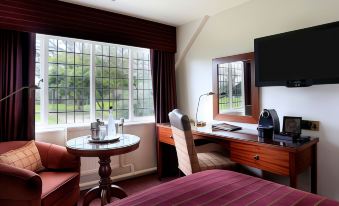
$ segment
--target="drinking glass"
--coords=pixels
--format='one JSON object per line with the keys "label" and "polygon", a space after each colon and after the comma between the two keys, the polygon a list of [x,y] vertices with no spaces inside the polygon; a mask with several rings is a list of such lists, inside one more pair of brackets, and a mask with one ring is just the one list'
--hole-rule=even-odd
{"label": "drinking glass", "polygon": [[104,140],[104,139],[107,135],[107,127],[105,126],[101,126],[99,127],[100,129],[99,136],[100,140]]}

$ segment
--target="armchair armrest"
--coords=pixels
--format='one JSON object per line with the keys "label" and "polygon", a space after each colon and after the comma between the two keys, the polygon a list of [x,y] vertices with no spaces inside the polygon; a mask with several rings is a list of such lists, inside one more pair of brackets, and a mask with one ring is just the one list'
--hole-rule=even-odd
{"label": "armchair armrest", "polygon": [[45,168],[55,170],[64,170],[80,172],[80,157],[75,156],[69,153],[68,152],[66,148],[58,145],[41,142],[40,142],[35,141],[37,142],[35,142],[40,154],[42,163]]}
{"label": "armchair armrest", "polygon": [[42,183],[41,179],[39,175],[31,171],[15,167],[0,163],[0,189],[1,187],[0,195],[0,199],[13,200],[13,201],[32,200],[40,200],[42,191]]}

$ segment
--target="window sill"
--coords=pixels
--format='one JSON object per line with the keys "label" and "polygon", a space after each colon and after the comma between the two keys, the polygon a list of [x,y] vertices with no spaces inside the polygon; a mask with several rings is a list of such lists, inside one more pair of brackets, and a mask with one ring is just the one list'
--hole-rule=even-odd
{"label": "window sill", "polygon": [[[87,128],[87,126],[89,130],[90,126],[90,123],[83,123],[81,124],[56,125],[48,125],[44,126],[40,125],[36,125],[36,133],[51,132],[60,131],[64,131],[70,129],[74,129]],[[151,124],[155,124],[155,120],[153,119],[146,119],[144,120],[130,121],[126,121],[124,124],[125,127],[136,125],[142,125]],[[119,121],[116,121],[116,125],[118,122]],[[107,122],[104,123],[107,124]]]}

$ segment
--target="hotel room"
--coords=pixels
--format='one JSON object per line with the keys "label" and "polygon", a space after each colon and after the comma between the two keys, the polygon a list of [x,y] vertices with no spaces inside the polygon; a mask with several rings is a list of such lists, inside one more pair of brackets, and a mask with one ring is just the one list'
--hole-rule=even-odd
{"label": "hotel room", "polygon": [[339,113],[339,70],[337,61],[339,50],[339,2],[334,0],[185,0],[147,0],[141,1],[121,0],[0,0],[0,206],[137,205],[296,205],[339,205],[339,166],[337,159],[339,155],[338,124],[335,118]]}

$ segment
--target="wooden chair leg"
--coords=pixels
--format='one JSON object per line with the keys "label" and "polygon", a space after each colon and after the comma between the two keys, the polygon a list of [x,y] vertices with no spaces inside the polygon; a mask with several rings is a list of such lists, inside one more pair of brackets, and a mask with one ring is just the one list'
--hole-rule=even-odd
{"label": "wooden chair leg", "polygon": [[183,171],[182,173],[180,169],[178,169],[178,176],[179,178],[185,176],[183,173]]}

